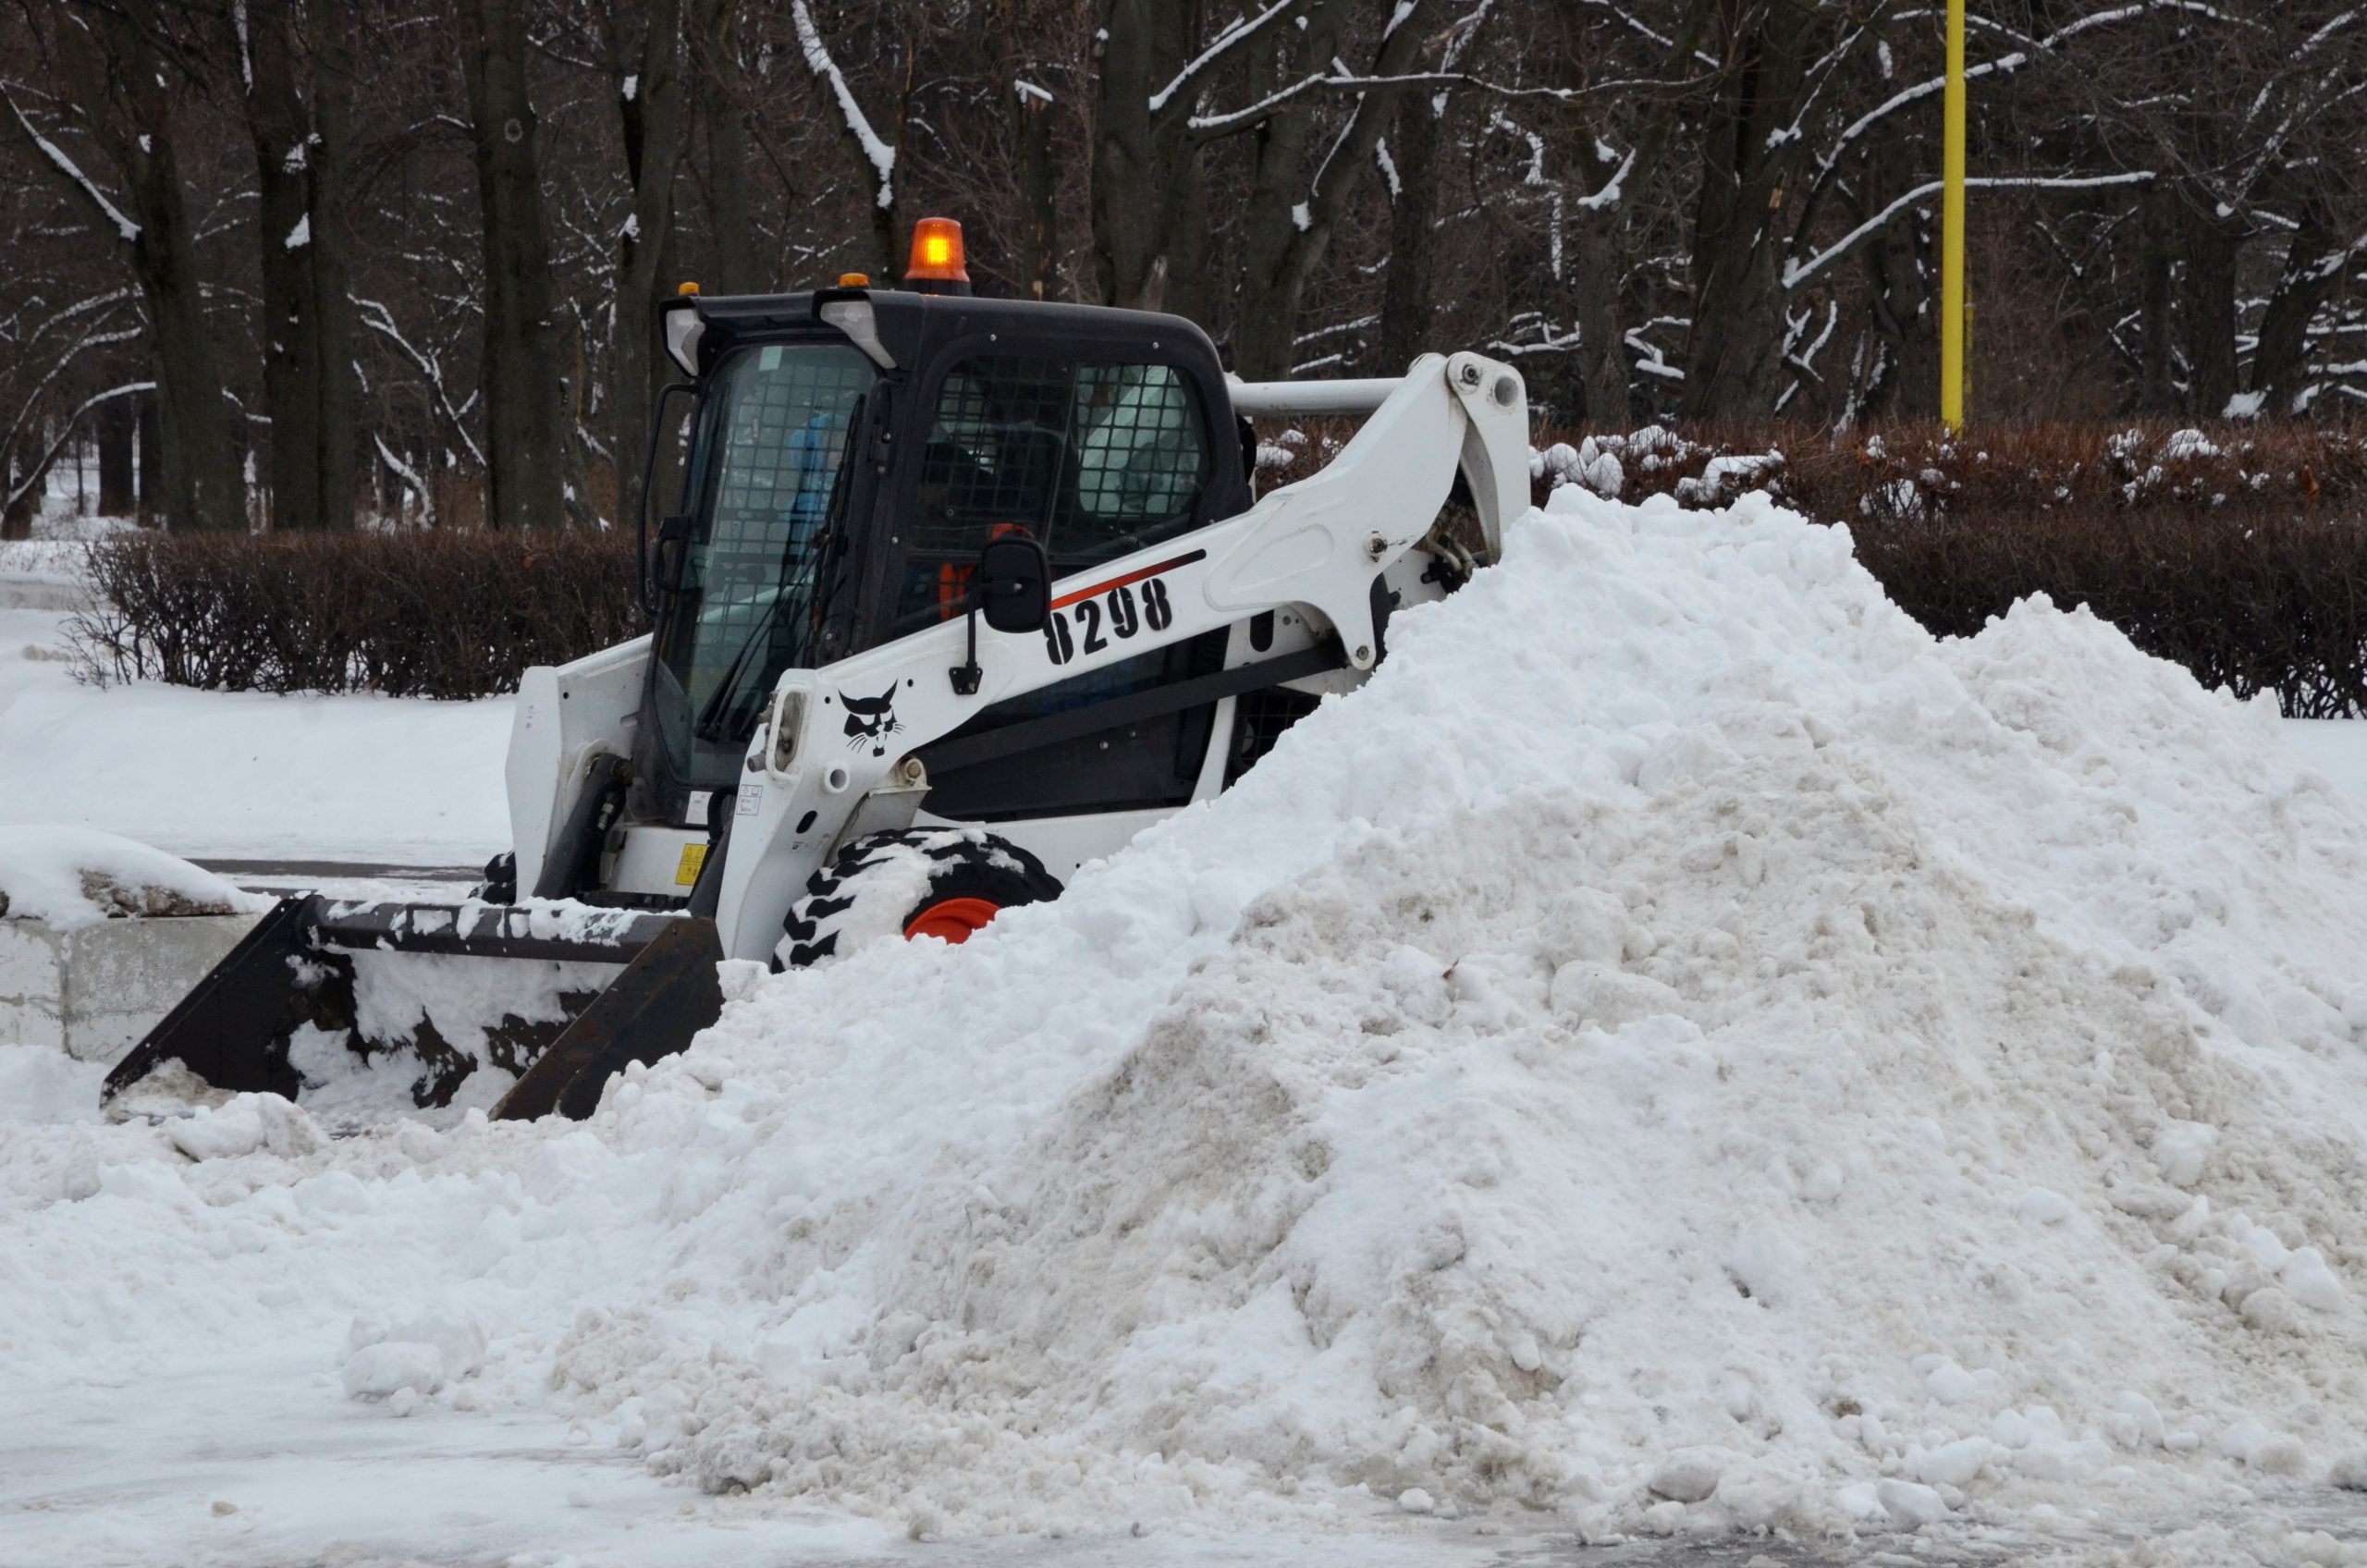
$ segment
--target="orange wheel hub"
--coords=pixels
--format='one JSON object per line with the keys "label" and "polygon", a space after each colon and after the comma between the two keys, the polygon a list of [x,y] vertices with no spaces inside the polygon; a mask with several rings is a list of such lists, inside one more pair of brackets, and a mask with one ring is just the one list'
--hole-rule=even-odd
{"label": "orange wheel hub", "polygon": [[1001,907],[988,900],[975,897],[957,897],[938,900],[917,913],[903,929],[907,940],[927,936],[957,945],[991,922]]}

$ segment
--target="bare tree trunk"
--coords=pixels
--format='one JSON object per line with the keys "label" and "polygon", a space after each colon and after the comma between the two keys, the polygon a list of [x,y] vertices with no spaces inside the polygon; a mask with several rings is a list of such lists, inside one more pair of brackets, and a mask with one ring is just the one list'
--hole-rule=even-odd
{"label": "bare tree trunk", "polygon": [[662,267],[670,251],[676,173],[682,143],[684,85],[681,71],[681,0],[650,0],[645,8],[646,32],[637,59],[625,53],[620,40],[611,37],[611,67],[620,82],[618,100],[629,184],[633,193],[632,219],[618,244],[616,300],[609,364],[619,518],[638,516],[641,479],[636,459],[645,440],[657,368],[654,337]]}
{"label": "bare tree trunk", "polygon": [[2238,388],[2236,271],[2241,239],[2239,220],[2217,216],[2211,194],[2199,189],[2184,191],[2179,212],[2185,232],[2185,264],[2180,307],[2189,368],[2187,407],[2195,417],[2221,419]]}
{"label": "bare tree trunk", "polygon": [[314,145],[312,161],[311,225],[317,374],[320,390],[318,461],[321,527],[335,529],[353,528],[357,517],[360,382],[355,364],[356,313],[350,284],[349,214],[352,86],[355,56],[351,12],[341,6],[319,6],[313,10]]}
{"label": "bare tree trunk", "polygon": [[1704,167],[1692,242],[1693,320],[1688,335],[1681,410],[1687,418],[1706,421],[1761,417],[1771,413],[1783,384],[1784,294],[1779,270],[1781,213],[1797,167],[1799,141],[1781,136],[1793,118],[1816,7],[1803,0],[1718,0],[1730,61],[1714,98],[1702,141]]}
{"label": "bare tree trunk", "polygon": [[[1861,411],[1870,416],[1887,414],[1910,419],[1938,418],[1937,305],[1919,215],[1910,209],[1894,219],[1864,250],[1876,337],[1885,349],[1889,374],[1868,390]],[[1862,209],[1878,213],[1914,187],[1918,146],[1902,139],[1884,138],[1870,148],[1864,163]]]}
{"label": "bare tree trunk", "polygon": [[271,420],[268,467],[271,524],[275,530],[313,529],[324,525],[320,487],[321,402],[310,189],[310,124],[297,78],[294,6],[287,0],[250,0],[241,44],[247,51],[247,111],[258,178],[258,245],[265,398]]}
{"label": "bare tree trunk", "polygon": [[748,139],[742,98],[743,83],[733,35],[739,0],[695,0],[691,24],[699,50],[699,104],[706,133],[708,220],[717,251],[720,291],[729,294],[761,292],[767,287],[770,269],[758,263],[748,170]]}
{"label": "bare tree trunk", "polygon": [[101,232],[115,234],[142,292],[153,351],[155,432],[142,465],[141,499],[177,530],[232,530],[245,527],[243,485],[204,311],[194,239],[178,173],[172,116],[174,93],[157,42],[166,19],[146,2],[93,11],[77,28],[66,29],[58,55],[78,108],[125,180],[129,221],[82,179],[67,181],[75,200],[89,203]]}
{"label": "bare tree trunk", "polygon": [[2251,390],[2263,396],[2263,414],[2285,412],[2307,366],[2308,330],[2342,274],[2333,252],[2334,241],[2321,204],[2313,200],[2305,206],[2261,321],[2251,372]]}
{"label": "bare tree trunk", "polygon": [[[1018,247],[1011,257],[1011,276],[1024,299],[1051,299],[1051,271],[1053,267],[1053,225],[1058,190],[1051,166],[1051,98],[1018,84],[1028,59],[1016,55],[1011,74],[1011,141],[1018,152],[1018,192],[1020,211]],[[1005,29],[1018,29],[1018,19],[1006,14]]]}
{"label": "bare tree trunk", "polygon": [[1151,99],[1165,92],[1186,64],[1198,33],[1200,6],[1196,0],[1106,0],[1101,11],[1099,81],[1092,156],[1091,203],[1096,272],[1102,303],[1128,308],[1170,310],[1206,322],[1208,290],[1204,276],[1206,222],[1197,143],[1188,127],[1189,87],[1153,108]]}
{"label": "bare tree trunk", "polygon": [[156,527],[162,522],[167,490],[159,398],[152,392],[139,398],[136,422],[136,514],[142,527]]}
{"label": "bare tree trunk", "polygon": [[131,515],[138,508],[134,453],[138,398],[118,396],[101,405],[95,418],[99,481],[98,510],[101,515],[117,517]]}
{"label": "bare tree trunk", "polygon": [[1392,203],[1388,256],[1377,336],[1380,373],[1398,375],[1428,346],[1434,302],[1433,227],[1437,211],[1439,117],[1429,92],[1410,92],[1400,97],[1388,146],[1398,181]]}
{"label": "bare tree trunk", "polygon": [[[1293,363],[1300,303],[1307,278],[1327,251],[1338,218],[1369,165],[1401,89],[1374,89],[1359,94],[1345,124],[1331,136],[1309,185],[1302,189],[1302,174],[1317,127],[1304,107],[1269,116],[1257,130],[1251,198],[1245,223],[1241,313],[1234,333],[1234,360],[1239,374],[1251,380],[1285,378]],[[1344,0],[1312,6],[1303,29],[1283,29],[1281,59],[1287,73],[1306,65],[1327,66],[1336,55],[1348,8]],[[1424,20],[1422,0],[1398,7],[1366,75],[1383,79],[1405,73],[1420,49]]]}
{"label": "bare tree trunk", "polygon": [[1618,203],[1600,210],[1583,210],[1572,215],[1571,297],[1578,336],[1576,373],[1583,406],[1577,412],[1582,423],[1600,431],[1625,429],[1630,420],[1628,360],[1622,318],[1622,283],[1627,269],[1627,259],[1619,228],[1623,214]]}
{"label": "bare tree trunk", "polygon": [[485,259],[483,386],[486,412],[488,479],[485,525],[507,529],[558,525],[562,521],[567,432],[558,308],[539,185],[536,123],[525,80],[524,0],[463,0],[463,61],[471,108]]}
{"label": "bare tree trunk", "polygon": [[2140,269],[2140,379],[2136,393],[2136,410],[2142,414],[2165,416],[2176,412],[2175,358],[2172,326],[2174,240],[2170,232],[2174,219],[2166,205],[2171,197],[2150,190],[2142,199]]}

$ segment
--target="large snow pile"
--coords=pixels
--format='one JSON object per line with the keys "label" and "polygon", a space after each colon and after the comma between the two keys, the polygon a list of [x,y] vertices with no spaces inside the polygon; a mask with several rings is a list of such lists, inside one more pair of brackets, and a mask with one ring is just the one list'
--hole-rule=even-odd
{"label": "large snow pile", "polygon": [[175,856],[115,834],[58,825],[0,827],[0,916],[39,920],[59,929],[73,929],[110,918],[221,914],[259,910],[269,902]]}
{"label": "large snow pile", "polygon": [[1892,607],[1833,532],[1748,497],[1721,513],[1601,502],[1574,486],[1516,528],[1506,565],[1391,627],[1391,659],[1363,693],[1313,715],[1245,783],[961,948],[890,944],[809,974],[734,974],[735,1002],[684,1059],[630,1072],[588,1127],[410,1126],[328,1145],[241,1099],[206,1115],[218,1135],[61,1126],[0,1154],[0,1195],[27,1209],[0,1285],[20,1366],[104,1355],[113,1376],[222,1342],[302,1344],[362,1399],[555,1398],[661,1472],[889,1515],[921,1533],[1165,1517],[1317,1519],[1387,1499],[1414,1513],[1535,1504],[1589,1529],[1893,1528],[2086,1504],[2128,1513],[2323,1476],[2367,1441],[2367,811],[2281,746],[2274,709],[2207,693],[2089,617],[2027,605],[1972,642],[1939,644]]}

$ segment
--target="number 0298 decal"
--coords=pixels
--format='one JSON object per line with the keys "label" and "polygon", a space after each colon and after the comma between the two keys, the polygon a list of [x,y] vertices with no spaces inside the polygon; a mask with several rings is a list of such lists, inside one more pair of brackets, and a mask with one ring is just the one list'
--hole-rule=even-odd
{"label": "number 0298 decal", "polygon": [[1065,665],[1081,651],[1089,655],[1101,652],[1112,643],[1135,638],[1146,629],[1155,633],[1165,631],[1173,621],[1173,608],[1163,573],[1205,557],[1205,551],[1196,552],[1055,597],[1044,631],[1049,657],[1054,665]]}

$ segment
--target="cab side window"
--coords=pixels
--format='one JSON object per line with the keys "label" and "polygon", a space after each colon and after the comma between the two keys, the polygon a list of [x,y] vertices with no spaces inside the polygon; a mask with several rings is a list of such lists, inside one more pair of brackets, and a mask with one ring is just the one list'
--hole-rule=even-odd
{"label": "cab side window", "polygon": [[[892,635],[901,635],[961,615],[980,549],[1000,533],[1022,528],[1045,544],[1056,577],[1089,569],[1191,530],[1214,472],[1208,428],[1188,379],[1170,365],[984,357],[962,361],[939,386],[914,504],[902,514],[903,575]],[[928,811],[967,820],[1167,806],[1188,801],[1211,737],[1214,704],[1205,704],[959,768],[932,767]],[[1221,666],[1225,635],[1221,631],[1128,659],[988,707],[956,733],[969,736],[1186,680]]]}
{"label": "cab side window", "polygon": [[1178,374],[1164,365],[1080,366],[1072,410],[1077,448],[1073,504],[1062,524],[1069,535],[1050,547],[1108,559],[1187,529],[1210,470],[1207,439],[1197,409]]}
{"label": "cab side window", "polygon": [[1010,357],[978,357],[961,362],[939,386],[913,514],[904,520],[906,566],[893,633],[901,635],[956,613],[979,549],[999,533],[1022,528],[1045,544],[1058,574],[1090,567],[1188,530],[1213,470],[1205,420],[1184,377],[1170,365],[1135,363],[1097,364]]}

